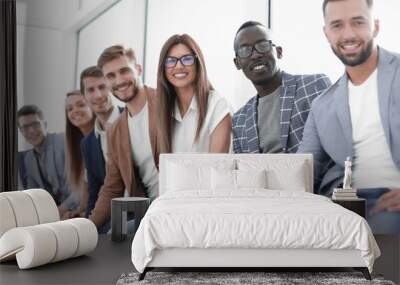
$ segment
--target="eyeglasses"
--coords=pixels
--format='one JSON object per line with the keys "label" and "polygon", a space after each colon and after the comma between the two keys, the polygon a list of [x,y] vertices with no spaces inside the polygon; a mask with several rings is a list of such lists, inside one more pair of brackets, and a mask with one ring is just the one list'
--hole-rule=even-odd
{"label": "eyeglasses", "polygon": [[20,126],[19,127],[20,131],[25,133],[26,132],[30,129],[28,128],[32,128],[36,130],[40,128],[41,127],[41,123],[40,121],[36,121],[29,124]]}
{"label": "eyeglasses", "polygon": [[241,46],[237,51],[236,53],[239,58],[246,58],[251,56],[253,52],[254,48],[258,53],[267,53],[271,51],[273,46],[276,46],[269,40],[266,40],[258,42],[252,46],[250,45]]}
{"label": "eyeglasses", "polygon": [[166,57],[164,64],[165,68],[172,68],[176,66],[178,61],[179,60],[183,66],[190,66],[194,64],[195,63],[196,55],[185,55],[179,58],[170,56]]}

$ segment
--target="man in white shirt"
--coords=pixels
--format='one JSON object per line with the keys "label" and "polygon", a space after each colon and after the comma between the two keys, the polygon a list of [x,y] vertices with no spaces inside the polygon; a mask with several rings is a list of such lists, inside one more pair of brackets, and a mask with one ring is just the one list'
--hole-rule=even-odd
{"label": "man in white shirt", "polygon": [[314,154],[315,180],[315,190],[322,194],[330,195],[333,188],[338,186],[342,182],[345,158],[351,156],[353,167],[353,188],[358,188],[358,196],[367,198],[368,220],[374,233],[379,234],[400,234],[400,65],[400,55],[386,51],[373,42],[379,31],[379,21],[372,18],[372,0],[324,0],[323,7],[325,24],[324,31],[333,51],[345,66],[346,73],[320,97],[315,100],[308,118],[299,152]]}
{"label": "man in white shirt", "polygon": [[89,216],[97,200],[100,189],[104,182],[105,174],[105,162],[107,158],[107,142],[106,131],[119,116],[123,109],[113,105],[111,97],[111,93],[104,78],[102,70],[96,66],[91,66],[82,71],[80,78],[80,87],[82,94],[84,94],[89,106],[96,115],[94,130],[81,140],[81,149],[87,174],[89,195],[88,204],[86,208],[86,217]]}
{"label": "man in white shirt", "polygon": [[126,103],[126,107],[107,133],[108,141],[108,156],[106,164],[106,176],[97,201],[90,218],[99,228],[109,220],[111,212],[111,199],[124,196],[144,196],[154,200],[158,194],[158,172],[157,168],[158,162],[157,146],[156,107],[157,103],[155,90],[143,85],[140,80],[142,70],[136,59],[134,52],[119,45],[115,45],[105,49],[98,59],[98,65],[102,70],[108,85],[114,96]]}

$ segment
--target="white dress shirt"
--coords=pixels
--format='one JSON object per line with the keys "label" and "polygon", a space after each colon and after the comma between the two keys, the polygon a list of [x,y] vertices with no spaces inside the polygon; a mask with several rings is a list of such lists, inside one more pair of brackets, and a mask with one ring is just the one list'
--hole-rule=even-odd
{"label": "white dress shirt", "polygon": [[128,123],[133,160],[136,167],[138,167],[140,177],[147,191],[148,198],[155,199],[158,195],[158,172],[155,165],[151,145],[149,131],[148,104],[147,102],[140,112],[132,117],[129,113],[128,119]]}
{"label": "white dress shirt", "polygon": [[189,152],[202,153],[208,153],[209,151],[210,138],[212,133],[216,127],[228,114],[232,115],[233,111],[226,99],[214,91],[211,91],[209,95],[207,112],[198,140],[195,142],[198,118],[198,107],[195,95],[194,95],[188,109],[183,118],[182,119],[178,104],[176,104],[174,114],[175,124],[174,133],[172,137],[172,152],[175,153]]}
{"label": "white dress shirt", "polygon": [[348,85],[349,95],[349,104],[351,116],[353,145],[355,150],[354,167],[352,180],[354,188],[362,188],[385,187],[391,188],[400,186],[400,171],[393,162],[382,124],[379,107],[378,92],[377,71],[376,69],[363,84],[356,86],[349,81]]}
{"label": "white dress shirt", "polygon": [[106,132],[109,127],[116,121],[120,114],[119,110],[117,106],[113,106],[113,109],[111,114],[106,123],[106,127],[107,128],[103,129],[100,123],[98,118],[97,117],[94,124],[94,128],[95,136],[98,138],[100,136],[101,147],[104,159],[107,161],[107,137]]}

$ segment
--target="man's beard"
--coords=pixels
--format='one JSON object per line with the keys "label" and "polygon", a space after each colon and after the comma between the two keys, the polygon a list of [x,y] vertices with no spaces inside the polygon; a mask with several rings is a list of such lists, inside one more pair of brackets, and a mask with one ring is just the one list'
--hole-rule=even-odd
{"label": "man's beard", "polygon": [[373,40],[371,39],[368,43],[365,49],[363,49],[359,55],[355,58],[353,59],[349,59],[338,50],[335,50],[332,45],[331,48],[334,53],[341,61],[344,65],[353,67],[359,65],[363,64],[370,56],[372,52],[373,44]]}
{"label": "man's beard", "polygon": [[132,82],[132,88],[133,86],[132,94],[129,96],[125,98],[120,98],[115,92],[115,90],[113,93],[119,100],[125,103],[128,103],[134,99],[139,92],[139,86],[138,82]]}

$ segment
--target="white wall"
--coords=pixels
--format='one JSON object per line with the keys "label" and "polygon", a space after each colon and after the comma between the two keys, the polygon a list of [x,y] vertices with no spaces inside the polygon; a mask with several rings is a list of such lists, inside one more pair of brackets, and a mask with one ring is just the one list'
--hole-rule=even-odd
{"label": "white wall", "polygon": [[72,34],[64,33],[57,30],[47,29],[20,25],[18,31],[25,35],[24,40],[25,45],[23,52],[24,61],[22,75],[23,81],[19,82],[22,84],[21,91],[23,91],[23,104],[36,104],[42,109],[47,119],[49,131],[62,131],[64,128],[64,100],[66,91],[72,89],[74,84],[74,62],[69,59],[75,57],[75,36]]}
{"label": "white wall", "polygon": [[[77,71],[77,76],[76,81],[79,86],[79,74],[87,67],[97,64],[97,60],[102,51],[109,46],[116,44],[123,44],[127,47],[133,48],[137,57],[139,63],[143,64],[144,41],[145,27],[145,0],[122,0],[109,9],[103,14],[79,31],[79,41]],[[113,98],[116,102],[119,100]]]}
{"label": "white wall", "polygon": [[[64,132],[65,125],[64,104],[66,92],[76,87],[75,76],[75,64],[78,28],[88,22],[91,18],[117,0],[37,0],[33,1],[25,0],[17,0],[17,85],[18,107],[27,104],[37,104],[43,111],[48,123],[48,130],[52,132]],[[24,143],[23,137],[19,134],[19,150],[31,147]]]}
{"label": "white wall", "polygon": [[[48,130],[51,132],[59,132],[63,130],[65,122],[64,117],[64,99],[65,91],[72,88],[74,83],[73,73],[74,67],[74,61],[69,60],[75,56],[75,48],[76,44],[74,34],[60,29],[54,25],[54,21],[50,17],[47,27],[39,15],[47,15],[48,10],[44,9],[40,10],[38,6],[39,2],[33,2],[17,1],[17,85],[18,107],[28,104],[37,104],[43,111],[48,123]],[[25,142],[21,134],[19,132],[18,143],[19,150],[30,148]],[[62,1],[53,1],[60,4],[59,10],[62,11],[64,6]],[[49,2],[50,8],[55,8]],[[41,4],[46,4],[42,0]]]}
{"label": "white wall", "polygon": [[230,101],[235,110],[244,104],[248,99],[256,94],[254,87],[241,71],[236,70],[233,61],[234,54],[233,43],[235,33],[242,23],[248,20],[255,20],[265,24],[267,15],[267,0],[254,0],[250,1],[246,0],[170,0],[149,0],[147,36],[146,47],[146,83],[152,86],[156,86],[157,69],[159,54],[164,43],[172,35],[186,33],[194,38],[204,53],[209,79],[217,90]]}
{"label": "white wall", "polygon": [[[284,57],[281,62],[282,68],[291,73],[326,73],[331,79],[333,83],[344,71],[343,65],[332,52],[323,32],[322,0],[297,1],[289,0],[273,0],[272,5],[272,29],[277,39],[277,43],[283,46]],[[375,16],[381,20],[381,30],[376,42],[384,47],[393,51],[400,52],[400,40],[398,36],[400,24],[400,20],[398,13],[400,10],[400,0],[375,0]]]}

